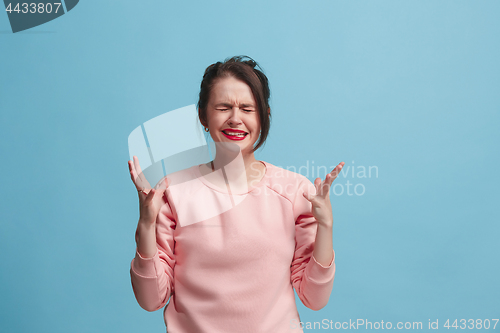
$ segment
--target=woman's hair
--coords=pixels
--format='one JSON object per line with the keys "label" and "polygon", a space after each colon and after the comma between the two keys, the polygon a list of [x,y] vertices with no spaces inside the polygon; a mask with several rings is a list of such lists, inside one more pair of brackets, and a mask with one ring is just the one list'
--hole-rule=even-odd
{"label": "woman's hair", "polygon": [[227,58],[224,62],[217,62],[207,67],[202,80],[198,104],[198,114],[201,124],[207,126],[207,106],[212,89],[218,78],[233,77],[246,83],[250,88],[256,101],[259,114],[261,133],[256,145],[251,152],[253,152],[263,145],[268,135],[270,127],[270,114],[268,114],[270,92],[268,80],[261,67],[251,58],[247,56],[235,56],[231,58]]}

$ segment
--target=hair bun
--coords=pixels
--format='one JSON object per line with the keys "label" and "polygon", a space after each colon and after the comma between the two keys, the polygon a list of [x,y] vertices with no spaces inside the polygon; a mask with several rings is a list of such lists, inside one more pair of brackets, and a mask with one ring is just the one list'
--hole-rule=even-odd
{"label": "hair bun", "polygon": [[248,60],[243,62],[245,63],[253,68],[255,68],[256,64],[257,63],[253,60]]}

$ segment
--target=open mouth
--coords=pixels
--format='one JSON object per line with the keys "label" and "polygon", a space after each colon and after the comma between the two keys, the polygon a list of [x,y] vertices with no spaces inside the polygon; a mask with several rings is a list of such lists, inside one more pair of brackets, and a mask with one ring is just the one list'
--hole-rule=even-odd
{"label": "open mouth", "polygon": [[222,133],[227,137],[233,140],[240,140],[244,138],[249,134],[245,132],[234,132],[223,130]]}

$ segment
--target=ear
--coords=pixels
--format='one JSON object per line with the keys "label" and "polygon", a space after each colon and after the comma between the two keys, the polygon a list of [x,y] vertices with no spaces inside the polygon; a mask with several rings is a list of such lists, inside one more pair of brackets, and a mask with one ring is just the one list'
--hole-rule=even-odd
{"label": "ear", "polygon": [[268,115],[269,117],[270,115],[270,109],[269,107],[267,111]]}
{"label": "ear", "polygon": [[[208,127],[207,124],[203,121],[202,120],[199,116],[198,116],[198,118],[200,122],[203,127]],[[198,115],[201,113],[199,112],[198,112]]]}

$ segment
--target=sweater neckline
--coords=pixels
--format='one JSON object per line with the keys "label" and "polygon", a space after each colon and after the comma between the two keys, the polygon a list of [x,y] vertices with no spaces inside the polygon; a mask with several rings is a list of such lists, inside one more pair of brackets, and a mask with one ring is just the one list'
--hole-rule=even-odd
{"label": "sweater neckline", "polygon": [[[230,188],[231,194],[235,194],[239,195],[242,194],[246,194],[252,191],[266,183],[268,178],[270,174],[270,164],[264,161],[258,161],[265,165],[265,171],[264,175],[258,183],[253,186],[249,186],[247,191],[236,191]],[[203,184],[212,189],[219,192],[228,194],[228,187],[222,188],[208,181],[201,173],[200,168],[201,164],[193,166],[195,175]]]}

